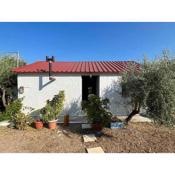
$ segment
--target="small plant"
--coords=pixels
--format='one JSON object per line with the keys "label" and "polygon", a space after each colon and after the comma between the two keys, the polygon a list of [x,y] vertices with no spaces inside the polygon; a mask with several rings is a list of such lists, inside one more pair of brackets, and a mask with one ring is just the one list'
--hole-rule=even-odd
{"label": "small plant", "polygon": [[62,110],[64,105],[64,97],[65,99],[64,91],[60,91],[58,95],[55,95],[51,101],[48,100],[46,106],[40,110],[40,112],[43,116],[42,118],[45,122],[53,120],[55,120]]}
{"label": "small plant", "polygon": [[59,115],[63,108],[64,104],[65,96],[64,91],[60,91],[57,96],[56,94],[50,102],[50,105],[53,109],[54,116],[57,117]]}
{"label": "small plant", "polygon": [[99,97],[93,94],[90,94],[88,97],[88,101],[83,101],[82,103],[82,107],[85,112],[86,112],[88,121],[93,124],[98,124],[102,126],[102,127],[107,126],[110,122],[112,115],[112,114],[108,109],[109,100],[107,99],[102,99]]}
{"label": "small plant", "polygon": [[53,109],[50,103],[50,101],[47,101],[47,103],[45,107],[41,109],[41,114],[43,114],[42,119],[44,122],[47,122],[55,119],[56,118],[54,108]]}
{"label": "small plant", "polygon": [[32,118],[28,115],[23,114],[25,113],[20,112],[14,116],[13,115],[13,119],[12,120],[16,129],[22,130],[26,129],[27,126],[32,123]]}

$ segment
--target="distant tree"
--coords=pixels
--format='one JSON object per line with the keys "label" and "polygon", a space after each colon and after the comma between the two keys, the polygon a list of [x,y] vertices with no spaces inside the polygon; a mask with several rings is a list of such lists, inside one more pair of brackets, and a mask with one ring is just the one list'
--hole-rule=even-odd
{"label": "distant tree", "polygon": [[12,69],[13,68],[24,65],[26,63],[21,59],[17,60],[16,57],[5,56],[1,58],[0,59],[0,110],[1,112],[4,111],[7,106],[11,100],[15,98],[16,94],[17,79],[17,78],[16,74],[11,71]]}
{"label": "distant tree", "polygon": [[133,107],[131,112],[128,116],[125,121],[127,124],[131,120],[134,115],[139,113],[141,108],[145,108],[147,116],[162,124],[173,125],[175,121],[175,62],[173,57],[167,52],[163,52],[163,53],[157,60],[151,61],[147,61],[145,60],[143,64],[142,63],[140,69],[139,73],[135,68],[130,69],[122,76],[123,80],[122,81],[122,85],[124,89],[124,95],[130,99],[130,103]]}

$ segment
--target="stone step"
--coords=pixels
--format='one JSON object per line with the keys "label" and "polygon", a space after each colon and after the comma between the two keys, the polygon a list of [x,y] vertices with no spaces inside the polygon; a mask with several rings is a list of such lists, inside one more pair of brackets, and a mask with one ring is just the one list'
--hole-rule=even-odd
{"label": "stone step", "polygon": [[100,147],[95,147],[93,148],[86,148],[88,154],[89,153],[104,153],[103,149]]}
{"label": "stone step", "polygon": [[97,139],[94,134],[86,134],[84,135],[83,136],[83,141],[86,142],[95,142]]}

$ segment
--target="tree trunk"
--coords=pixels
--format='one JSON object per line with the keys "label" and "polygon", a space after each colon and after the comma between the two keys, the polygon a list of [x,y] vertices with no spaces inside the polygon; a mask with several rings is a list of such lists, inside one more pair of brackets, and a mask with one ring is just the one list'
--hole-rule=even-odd
{"label": "tree trunk", "polygon": [[140,103],[136,102],[135,104],[135,108],[133,110],[128,116],[125,120],[126,121],[124,121],[127,125],[128,123],[132,118],[132,117],[140,112]]}
{"label": "tree trunk", "polygon": [[5,98],[6,92],[4,88],[2,90],[2,101],[5,108],[7,107],[6,96]]}

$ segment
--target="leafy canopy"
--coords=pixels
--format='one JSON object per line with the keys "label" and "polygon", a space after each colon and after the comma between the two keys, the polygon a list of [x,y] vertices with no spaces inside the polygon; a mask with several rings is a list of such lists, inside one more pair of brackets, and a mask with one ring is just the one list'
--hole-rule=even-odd
{"label": "leafy canopy", "polygon": [[133,107],[133,111],[137,108],[139,112],[141,107],[145,109],[147,116],[162,124],[169,125],[173,125],[175,122],[175,66],[175,62],[172,56],[166,53],[168,52],[164,52],[158,60],[150,61],[144,60],[144,63],[142,64],[139,72],[134,68],[130,69],[125,73],[123,75],[122,85],[124,90],[124,95],[130,99],[130,103]]}

